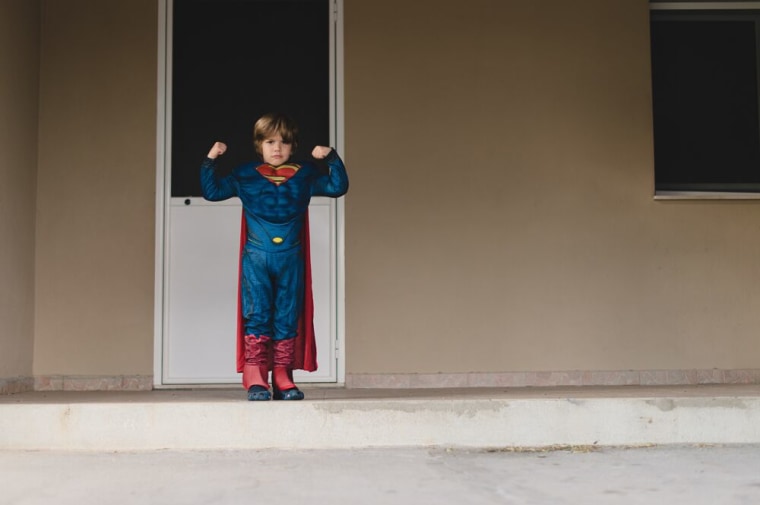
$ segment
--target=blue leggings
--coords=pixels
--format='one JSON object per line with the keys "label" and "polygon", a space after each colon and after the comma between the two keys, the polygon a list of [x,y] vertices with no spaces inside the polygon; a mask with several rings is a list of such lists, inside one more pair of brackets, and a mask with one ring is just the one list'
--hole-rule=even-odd
{"label": "blue leggings", "polygon": [[301,247],[295,247],[282,252],[266,252],[247,243],[243,253],[241,288],[242,308],[245,325],[246,335],[267,336],[274,340],[283,340],[296,337],[298,328],[298,319],[302,309],[304,284],[304,265]]}

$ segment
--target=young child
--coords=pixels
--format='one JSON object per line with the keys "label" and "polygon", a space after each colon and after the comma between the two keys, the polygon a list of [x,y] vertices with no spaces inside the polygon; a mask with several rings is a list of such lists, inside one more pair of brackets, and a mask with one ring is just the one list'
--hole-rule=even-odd
{"label": "young child", "polygon": [[[236,196],[242,200],[244,240],[241,250],[239,302],[242,329],[239,343],[238,372],[243,372],[243,386],[248,390],[248,400],[300,400],[305,397],[293,382],[292,373],[297,355],[303,357],[303,349],[296,349],[299,332],[299,319],[304,308],[304,295],[310,296],[310,286],[305,286],[305,270],[308,274],[308,206],[312,196],[340,197],[348,191],[348,180],[344,165],[334,149],[322,146],[313,147],[312,156],[327,163],[327,174],[313,162],[289,162],[297,144],[297,125],[284,114],[275,113],[262,116],[254,125],[253,139],[256,152],[263,161],[248,163],[234,169],[230,175],[222,177],[216,174],[216,159],[225,153],[227,146],[220,142],[214,143],[201,167],[201,184],[204,198],[211,201],[220,201]],[[267,378],[271,364],[273,395],[269,391]]]}

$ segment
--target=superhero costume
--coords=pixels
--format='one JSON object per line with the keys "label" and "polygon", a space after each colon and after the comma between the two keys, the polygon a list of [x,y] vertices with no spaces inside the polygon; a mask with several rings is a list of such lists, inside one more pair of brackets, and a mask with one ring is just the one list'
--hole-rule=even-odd
{"label": "superhero costume", "polygon": [[[287,163],[277,167],[264,163],[248,163],[235,168],[229,176],[219,177],[215,172],[216,160],[208,158],[201,164],[201,185],[204,198],[211,201],[222,201],[237,195],[243,203],[239,296],[239,317],[237,371],[243,373],[243,386],[248,388],[252,380],[246,375],[252,366],[272,368],[276,366],[316,371],[316,350],[313,338],[308,232],[308,206],[312,196],[340,197],[348,191],[348,178],[340,157],[333,149],[324,160],[328,169],[326,173],[312,162]],[[271,341],[273,347],[264,356],[262,348]]]}

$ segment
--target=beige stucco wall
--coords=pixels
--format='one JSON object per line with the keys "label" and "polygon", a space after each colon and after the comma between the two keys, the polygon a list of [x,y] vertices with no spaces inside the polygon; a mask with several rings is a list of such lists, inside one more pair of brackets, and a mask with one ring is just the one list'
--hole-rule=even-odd
{"label": "beige stucco wall", "polygon": [[346,145],[352,184],[346,207],[347,309],[347,368],[349,373],[760,368],[760,202],[654,201],[647,0],[517,1],[392,0],[346,1]]}
{"label": "beige stucco wall", "polygon": [[[352,186],[346,201],[346,255],[347,373],[352,374],[497,371],[760,368],[760,344],[755,336],[760,323],[760,204],[753,202],[654,202],[647,0],[549,0],[539,3],[510,0],[474,0],[465,4],[451,0],[345,0],[345,59],[346,154]],[[153,365],[153,323],[156,67],[156,2],[152,0],[43,0],[34,359],[34,374],[94,375],[151,374]],[[9,262],[3,248],[0,269]],[[3,227],[16,223],[0,217]],[[3,168],[3,182],[12,176]]]}
{"label": "beige stucco wall", "polygon": [[43,0],[37,237],[36,327],[34,373],[38,375],[152,374],[155,200],[157,7],[155,0]]}
{"label": "beige stucco wall", "polygon": [[37,156],[37,122],[38,112],[40,11],[37,2],[25,0],[1,0],[0,5],[0,117],[0,150],[3,154],[0,163],[0,251],[0,380],[32,376],[33,344],[35,191]]}

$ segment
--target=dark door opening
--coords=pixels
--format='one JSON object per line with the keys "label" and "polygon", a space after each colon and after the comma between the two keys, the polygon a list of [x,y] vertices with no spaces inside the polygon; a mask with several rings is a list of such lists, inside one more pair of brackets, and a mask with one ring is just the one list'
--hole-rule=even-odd
{"label": "dark door opening", "polygon": [[198,172],[200,163],[214,141],[224,141],[229,148],[222,165],[228,169],[256,158],[252,143],[252,125],[262,114],[273,111],[285,112],[295,119],[300,129],[300,148],[295,154],[295,158],[308,156],[312,145],[330,145],[329,0],[175,0],[173,4],[171,160],[171,196],[176,197],[201,196]]}

